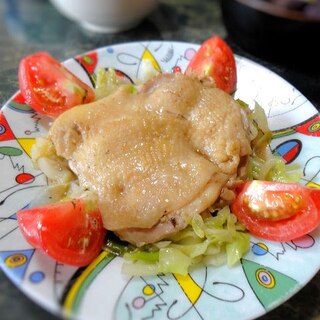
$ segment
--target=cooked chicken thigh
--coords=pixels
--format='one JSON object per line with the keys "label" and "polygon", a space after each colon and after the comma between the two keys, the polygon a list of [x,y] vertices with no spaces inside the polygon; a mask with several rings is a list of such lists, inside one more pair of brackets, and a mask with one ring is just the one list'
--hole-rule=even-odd
{"label": "cooked chicken thigh", "polygon": [[251,152],[246,114],[232,97],[220,90],[193,78],[179,74],[163,74],[147,82],[133,94],[129,86],[120,87],[114,94],[93,103],[77,107],[65,112],[55,120],[49,132],[49,136],[55,146],[57,154],[67,159],[70,167],[78,177],[80,185],[94,192],[97,196],[105,228],[116,232],[121,238],[139,246],[160,240],[186,227],[193,215],[200,213],[216,203],[221,196],[238,177],[240,168],[246,158]]}

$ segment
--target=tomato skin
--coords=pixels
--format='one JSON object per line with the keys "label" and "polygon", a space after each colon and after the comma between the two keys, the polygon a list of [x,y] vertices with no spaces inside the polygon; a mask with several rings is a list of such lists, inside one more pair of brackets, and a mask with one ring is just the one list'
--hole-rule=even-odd
{"label": "tomato skin", "polygon": [[92,102],[95,97],[94,90],[74,75],[58,61],[45,52],[37,52],[22,59],[19,64],[18,77],[20,90],[27,104],[36,111],[51,117],[56,117],[61,113],[68,109],[80,104]]}
{"label": "tomato skin", "polygon": [[215,35],[204,42],[189,63],[186,70],[186,74],[198,76],[200,79],[209,76],[213,78],[217,87],[225,91],[230,94],[234,92],[236,88],[237,76],[236,64],[234,55],[231,49],[225,41],[220,37]]}
{"label": "tomato skin", "polygon": [[[309,188],[298,184],[272,182],[266,181],[247,181],[239,186],[236,199],[231,205],[231,211],[237,216],[238,220],[244,224],[251,234],[263,239],[277,241],[289,241],[300,237],[314,230],[320,223],[320,189]],[[260,217],[259,212],[257,214],[250,212],[248,200],[248,194],[253,198],[260,197],[259,201],[271,203],[267,191],[264,195],[256,190],[260,188],[273,192],[277,192],[278,196],[290,193],[304,200],[299,205],[299,210],[293,215],[285,213],[281,208],[278,212],[275,204],[274,209],[279,215],[283,214],[283,219],[279,216],[277,220]],[[266,210],[264,204],[260,210]],[[288,206],[289,211],[292,206]]]}
{"label": "tomato skin", "polygon": [[103,244],[106,231],[103,226],[101,215],[98,209],[91,210],[86,208],[88,204],[82,199],[75,200],[47,205],[42,207],[22,210],[17,213],[18,224],[21,231],[26,240],[34,247],[42,250],[51,257],[61,263],[76,266],[87,266],[100,252]]}

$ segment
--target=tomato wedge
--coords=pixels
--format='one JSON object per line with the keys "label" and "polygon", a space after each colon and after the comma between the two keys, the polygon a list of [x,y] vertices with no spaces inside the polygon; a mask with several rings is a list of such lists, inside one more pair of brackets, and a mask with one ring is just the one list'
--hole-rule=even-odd
{"label": "tomato wedge", "polygon": [[95,97],[94,90],[78,78],[49,54],[45,52],[40,52],[27,56],[20,61],[18,72],[18,76],[20,91],[29,106],[40,113],[53,117],[57,117],[61,113],[68,109],[80,104],[92,102]]}
{"label": "tomato wedge", "polygon": [[101,250],[106,232],[103,226],[101,215],[98,209],[91,210],[85,200],[81,199],[47,205],[42,207],[22,210],[17,213],[18,224],[23,235],[28,242],[34,247],[42,250],[51,257],[61,263],[76,266],[83,266],[87,265],[98,255]]}
{"label": "tomato wedge", "polygon": [[214,79],[216,86],[230,94],[234,92],[236,88],[237,76],[236,64],[234,55],[228,44],[220,37],[215,35],[204,42],[189,63],[186,70],[186,74],[199,76],[199,78],[210,77]]}
{"label": "tomato wedge", "polygon": [[272,182],[266,181],[248,181],[239,186],[236,200],[231,204],[231,210],[237,217],[239,221],[243,223],[252,235],[268,240],[281,241],[289,241],[300,237],[314,230],[320,223],[320,189],[309,188],[298,184]]}

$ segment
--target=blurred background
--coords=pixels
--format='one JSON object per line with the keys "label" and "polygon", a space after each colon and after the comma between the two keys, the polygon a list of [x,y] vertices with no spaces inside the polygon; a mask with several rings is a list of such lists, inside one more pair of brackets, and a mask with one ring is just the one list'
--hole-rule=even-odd
{"label": "blurred background", "polygon": [[229,34],[242,48],[262,57],[287,64],[294,68],[313,69],[317,63],[320,52],[317,44],[320,37],[320,0],[220,0],[225,25]]}
{"label": "blurred background", "polygon": [[[297,87],[315,104],[320,104],[318,95],[320,66],[319,59],[320,20],[319,16],[320,0],[205,0],[201,1],[191,0],[161,0],[145,18],[130,30],[116,33],[100,33],[89,31],[60,13],[53,4],[56,0],[52,2],[48,0],[0,0],[0,39],[1,49],[0,62],[1,66],[0,81],[0,100],[3,102],[11,96],[17,86],[16,71],[19,60],[26,54],[45,49],[58,59],[63,60],[88,50],[106,45],[130,41],[145,40],[174,40],[199,43],[216,33],[226,39],[234,51],[269,67]],[[75,1],[66,0],[65,3]]]}

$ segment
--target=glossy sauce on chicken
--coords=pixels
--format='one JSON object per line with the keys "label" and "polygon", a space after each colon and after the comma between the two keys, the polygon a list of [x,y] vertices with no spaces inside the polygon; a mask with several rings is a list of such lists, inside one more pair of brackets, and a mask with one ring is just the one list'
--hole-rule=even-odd
{"label": "glossy sauce on chicken", "polygon": [[227,202],[233,194],[228,190],[239,177],[246,158],[251,152],[246,114],[232,97],[208,83],[180,74],[164,74],[158,76],[141,86],[134,94],[129,86],[120,87],[114,94],[90,104],[80,106],[65,112],[55,120],[49,132],[49,136],[55,146],[57,154],[67,159],[70,167],[77,175],[81,186],[94,192],[97,196],[105,228],[116,232],[121,238],[139,246],[148,243],[156,242],[185,228],[194,214],[198,214],[222,200]]}

